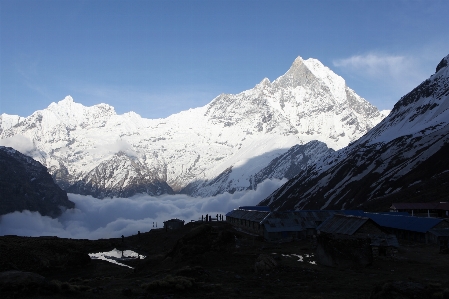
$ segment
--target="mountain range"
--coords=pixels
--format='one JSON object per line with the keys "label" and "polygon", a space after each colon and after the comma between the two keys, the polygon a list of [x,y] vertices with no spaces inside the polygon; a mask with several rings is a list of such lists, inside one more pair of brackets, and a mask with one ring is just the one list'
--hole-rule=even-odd
{"label": "mountain range", "polygon": [[374,127],[387,115],[388,111],[381,112],[346,86],[344,79],[334,73],[315,59],[304,60],[299,56],[287,72],[272,82],[266,78],[253,88],[237,94],[221,94],[205,106],[178,113],[163,119],[146,119],[133,112],[117,115],[113,107],[105,104],[86,107],[76,102],[70,96],[26,117],[4,114],[0,116],[0,144],[9,145],[38,161],[46,167],[59,186],[69,192],[93,196],[100,198],[117,196],[128,197],[138,193],[146,193],[153,195],[183,193],[193,196],[209,196],[223,193],[256,188],[257,184],[268,178],[292,178],[299,173],[307,172],[318,165],[335,165],[334,158],[350,152],[341,149],[355,142]]}
{"label": "mountain range", "polygon": [[392,202],[408,201],[417,202],[448,200],[449,188],[449,77],[449,54],[436,66],[436,72],[397,102],[389,115],[363,136],[346,147],[331,153],[316,163],[306,168],[261,202],[260,205],[268,205],[277,210],[300,209],[352,209],[357,208],[388,209]]}

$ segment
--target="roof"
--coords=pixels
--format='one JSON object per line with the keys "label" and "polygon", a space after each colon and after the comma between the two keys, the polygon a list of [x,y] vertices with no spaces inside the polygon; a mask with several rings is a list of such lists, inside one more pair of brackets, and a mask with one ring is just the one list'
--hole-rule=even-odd
{"label": "roof", "polygon": [[307,229],[315,229],[322,223],[335,214],[335,211],[329,210],[298,210],[300,211],[273,212],[267,217],[263,220],[263,224],[268,232],[298,231],[301,231]]}
{"label": "roof", "polygon": [[270,212],[271,210],[271,208],[267,206],[239,206],[238,210],[239,209],[242,210],[246,210],[261,211]]}
{"label": "roof", "polygon": [[393,203],[391,207],[392,209],[405,210],[449,210],[449,202],[430,202],[428,203]]}
{"label": "roof", "polygon": [[[297,231],[301,231],[307,229],[316,229],[321,224],[336,213],[354,213],[363,214],[363,211],[355,210],[338,211],[332,210],[303,210],[279,212],[275,211],[271,212],[265,210],[270,207],[256,206],[243,206],[227,213],[226,216],[244,220],[258,222],[263,225],[268,232]],[[260,208],[260,210],[254,209],[256,208]]]}
{"label": "roof", "polygon": [[[370,213],[369,212],[365,212],[362,210],[340,210],[342,211],[337,211],[338,214],[351,215],[357,216],[366,217],[366,213]],[[407,212],[376,212],[377,214],[388,215],[398,215],[405,216],[409,216],[411,215]]]}
{"label": "roof", "polygon": [[365,216],[371,219],[379,225],[383,227],[405,230],[424,233],[428,231],[444,220],[443,219],[427,217],[421,217],[407,216],[387,214],[369,213],[364,213]]}
{"label": "roof", "polygon": [[226,214],[227,217],[231,217],[239,219],[253,221],[258,222],[260,223],[266,216],[270,214],[270,212],[264,211],[246,210],[236,209],[232,211],[231,211]]}
{"label": "roof", "polygon": [[183,223],[186,221],[178,219],[176,218],[177,219],[171,219],[163,222],[163,223],[172,222],[176,222]]}
{"label": "roof", "polygon": [[301,225],[300,218],[292,212],[274,212],[264,219],[263,224],[267,232],[278,232],[297,231],[301,231],[305,228]]}
{"label": "roof", "polygon": [[323,222],[335,214],[335,211],[329,210],[299,210],[301,211],[298,211],[288,212],[291,213],[290,217],[294,219],[298,219],[298,220],[303,228],[316,228]]}
{"label": "roof", "polygon": [[353,235],[356,231],[368,221],[371,219],[364,217],[349,215],[336,214],[327,220],[318,227],[319,232],[342,234],[349,235]]}
{"label": "roof", "polygon": [[449,228],[435,228],[433,229],[432,229],[428,232],[438,237],[449,237]]}

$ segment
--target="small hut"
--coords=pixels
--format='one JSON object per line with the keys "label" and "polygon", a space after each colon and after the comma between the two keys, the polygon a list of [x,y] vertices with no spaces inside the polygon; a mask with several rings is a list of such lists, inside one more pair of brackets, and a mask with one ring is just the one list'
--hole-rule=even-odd
{"label": "small hut", "polygon": [[365,266],[371,264],[374,258],[380,255],[393,255],[397,252],[398,244],[396,237],[393,235],[386,235],[379,225],[367,217],[353,216],[347,215],[335,214],[318,227],[317,248],[317,258],[320,263],[329,266]]}
{"label": "small hut", "polygon": [[439,244],[440,248],[440,253],[449,253],[449,228],[435,228],[433,229],[432,229],[427,232],[428,238],[432,243],[434,243]]}
{"label": "small hut", "polygon": [[185,221],[184,220],[176,219],[169,219],[171,220],[164,221],[164,228],[166,231],[169,230],[178,229],[184,226]]}

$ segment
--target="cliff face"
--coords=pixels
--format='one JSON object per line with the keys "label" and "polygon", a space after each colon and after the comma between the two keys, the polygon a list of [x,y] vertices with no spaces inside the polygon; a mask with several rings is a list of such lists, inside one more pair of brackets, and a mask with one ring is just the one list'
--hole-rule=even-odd
{"label": "cliff face", "polygon": [[0,146],[0,215],[7,214],[16,211],[21,211],[25,210],[36,211],[45,216],[56,217],[61,214],[61,207],[66,208],[74,208],[74,203],[69,200],[65,191],[55,184],[51,176],[42,164],[25,155],[11,148]]}

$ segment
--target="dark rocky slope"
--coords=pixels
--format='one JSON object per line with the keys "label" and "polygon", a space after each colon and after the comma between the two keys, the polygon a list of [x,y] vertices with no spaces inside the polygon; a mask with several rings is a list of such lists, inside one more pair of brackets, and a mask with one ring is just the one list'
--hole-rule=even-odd
{"label": "dark rocky slope", "polygon": [[62,213],[60,207],[69,208],[74,208],[74,203],[69,200],[65,191],[55,184],[51,176],[43,165],[29,157],[22,154],[14,149],[0,146],[0,215],[22,210],[38,211],[41,215],[55,217],[59,216]]}

